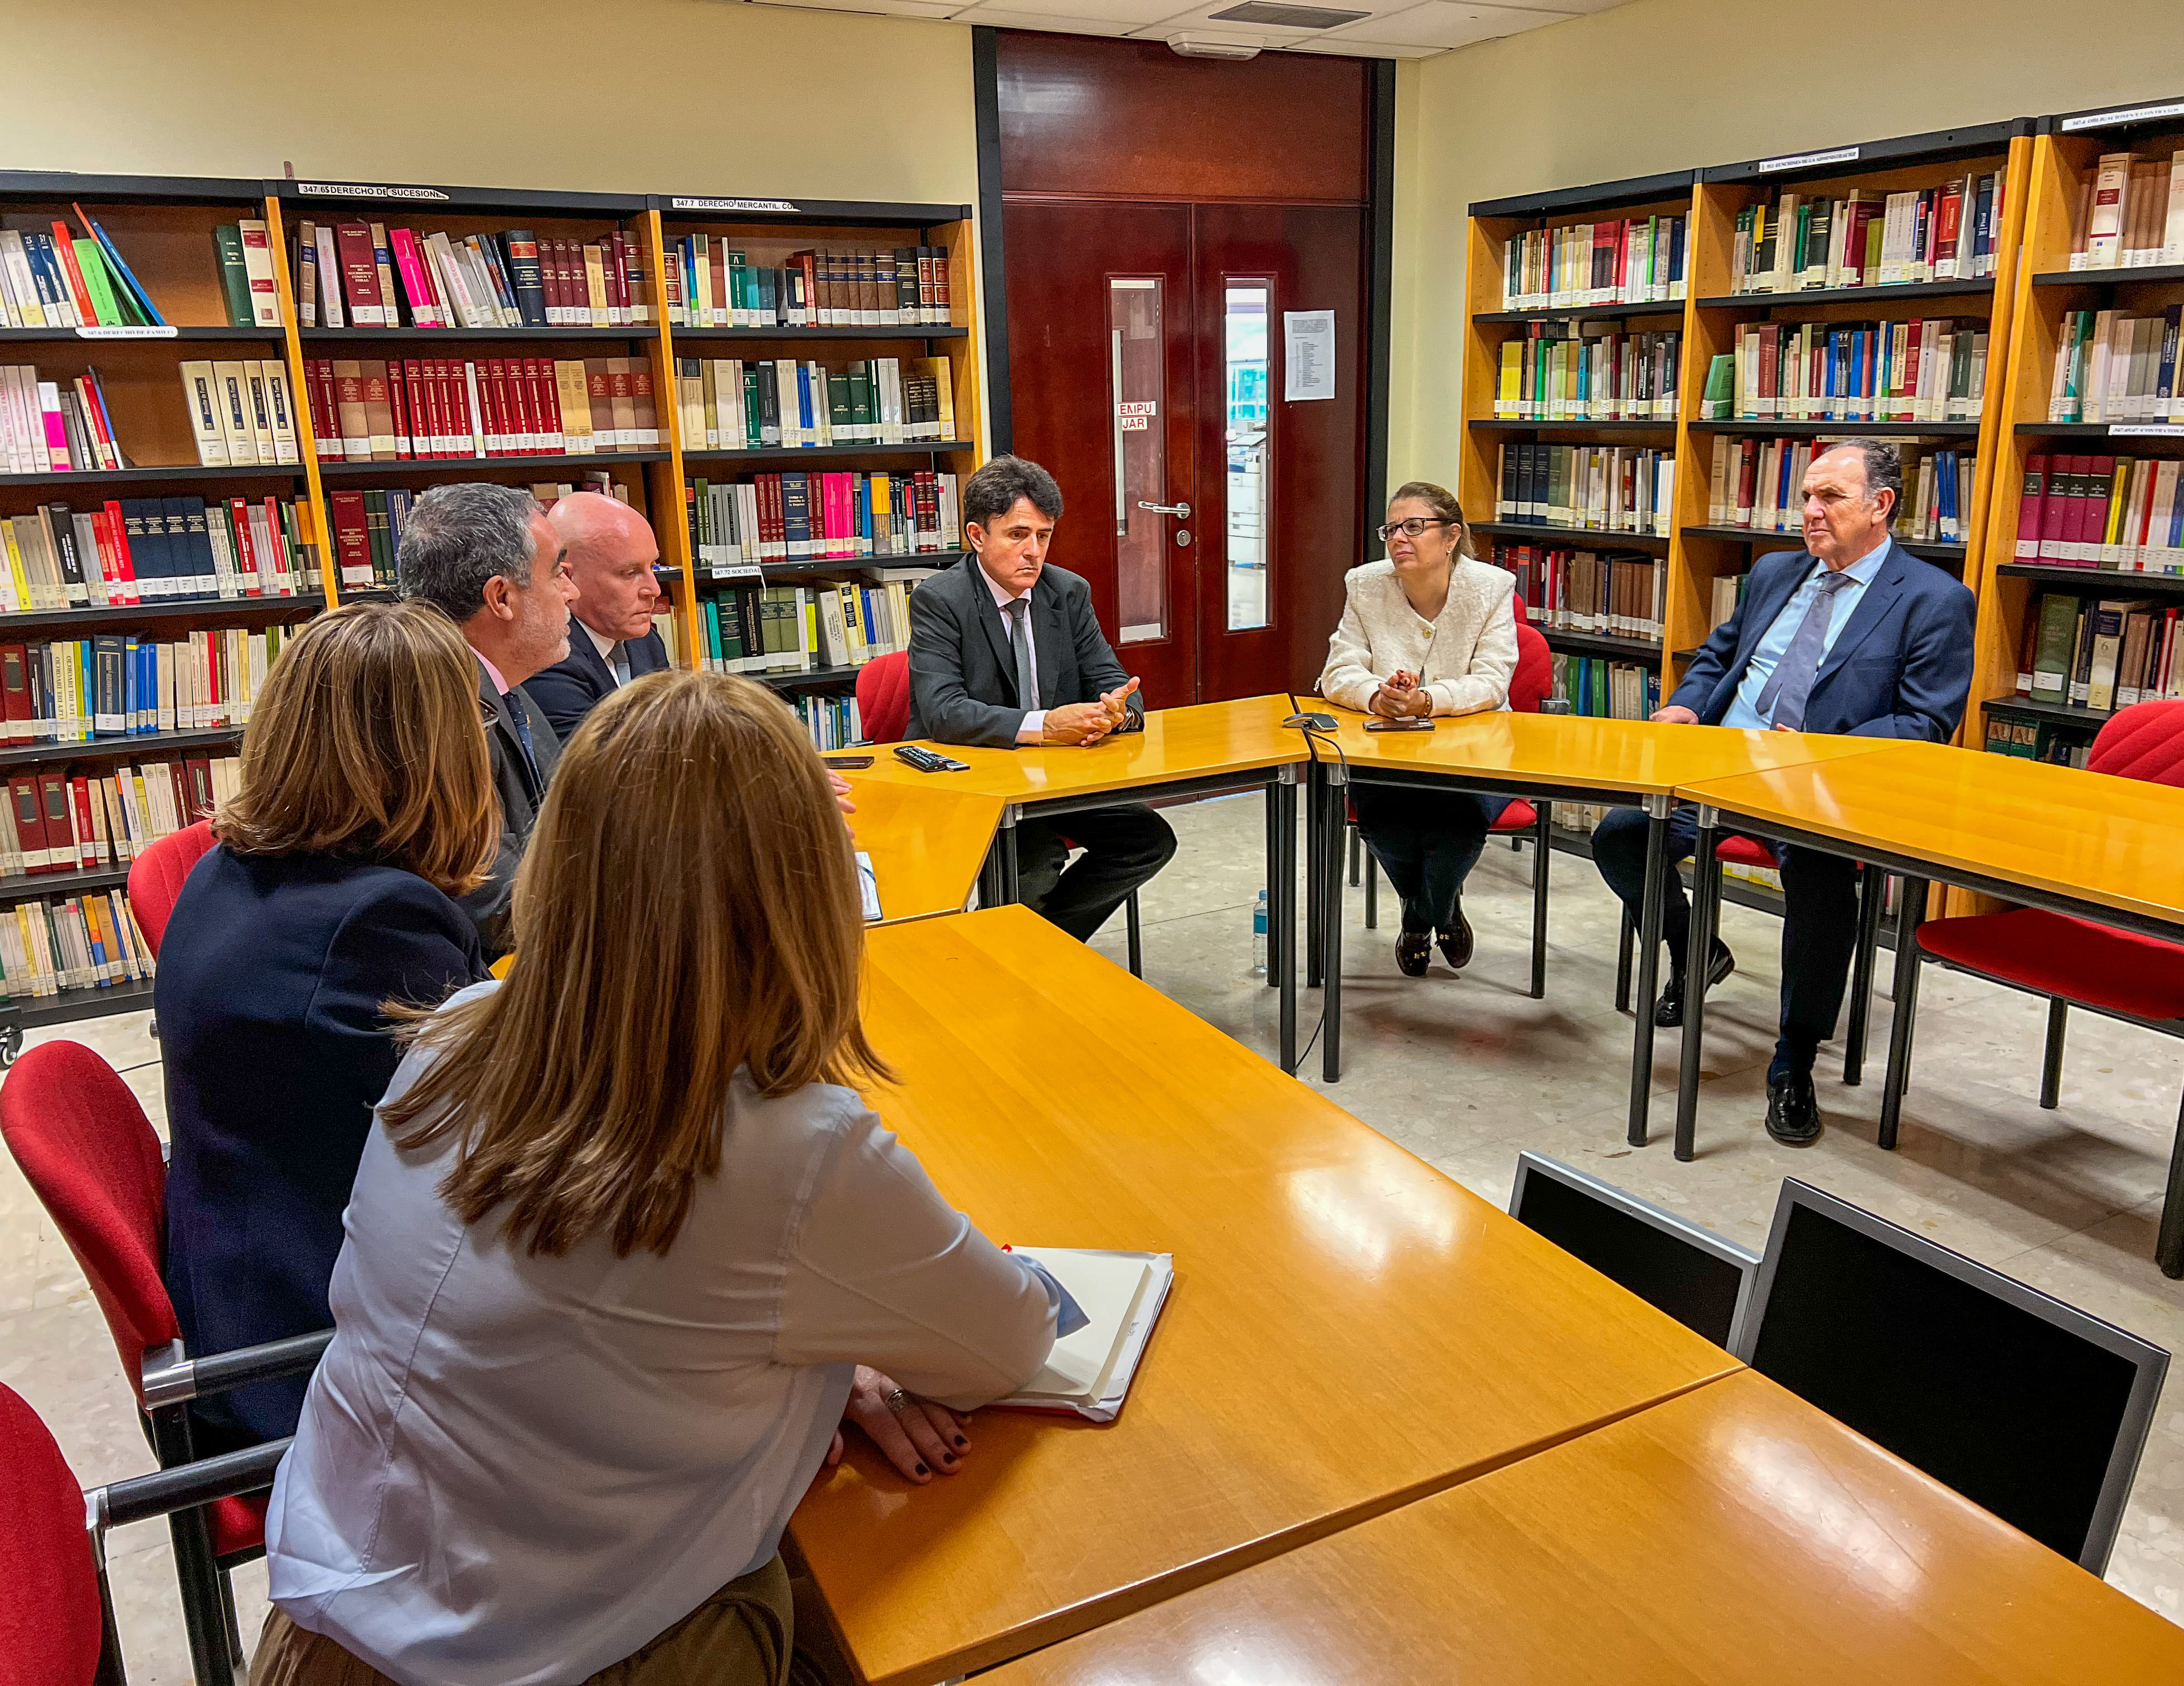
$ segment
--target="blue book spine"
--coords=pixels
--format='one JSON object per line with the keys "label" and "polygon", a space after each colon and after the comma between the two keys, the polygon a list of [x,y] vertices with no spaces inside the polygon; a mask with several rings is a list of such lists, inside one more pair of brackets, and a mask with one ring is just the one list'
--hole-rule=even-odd
{"label": "blue book spine", "polygon": [[98,223],[86,220],[95,238],[120,277],[134,296],[149,326],[167,326],[165,320],[150,298],[148,293],[129,268],[114,243]]}

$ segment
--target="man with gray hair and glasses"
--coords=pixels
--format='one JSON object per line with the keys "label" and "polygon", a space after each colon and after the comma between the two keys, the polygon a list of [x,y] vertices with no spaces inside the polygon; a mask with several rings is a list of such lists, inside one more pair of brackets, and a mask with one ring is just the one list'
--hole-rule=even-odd
{"label": "man with gray hair and glasses", "polygon": [[[1669,723],[1947,741],[1966,706],[1974,656],[1974,597],[1958,580],[1892,544],[1889,531],[1903,494],[1899,451],[1887,442],[1852,438],[1816,454],[1802,483],[1804,550],[1773,552],[1755,561],[1737,611],[1699,649],[1670,700],[1652,719]],[[1812,1079],[1819,1044],[1833,1037],[1857,939],[1855,862],[1812,850],[1776,847],[1785,896],[1779,1039],[1768,1075],[1767,1131],[1785,1145],[1808,1145],[1822,1131]],[[1689,903],[1672,865],[1694,852],[1696,816],[1685,806],[1671,815],[1663,935],[1669,942],[1672,975],[1658,1003],[1639,1003],[1663,1028],[1683,1024]],[[1594,857],[1603,876],[1635,919],[1645,894],[1647,819],[1639,809],[1616,808],[1595,829]],[[1731,952],[1717,939],[1700,990],[1719,982],[1735,969]]]}
{"label": "man with gray hair and glasses", "polygon": [[404,521],[397,561],[401,596],[432,603],[457,623],[478,663],[481,706],[486,719],[493,776],[503,813],[499,844],[489,878],[461,902],[476,921],[487,957],[496,958],[510,946],[510,906],[515,873],[560,753],[560,740],[544,713],[522,689],[524,681],[567,656],[571,602],[575,595],[560,539],[534,499],[525,489],[470,482],[436,487],[420,496]]}

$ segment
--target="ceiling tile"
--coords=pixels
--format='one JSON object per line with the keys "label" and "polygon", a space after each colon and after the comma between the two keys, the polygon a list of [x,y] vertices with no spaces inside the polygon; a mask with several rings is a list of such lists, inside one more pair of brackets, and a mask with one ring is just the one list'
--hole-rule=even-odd
{"label": "ceiling tile", "polygon": [[1127,21],[1024,12],[1008,7],[978,4],[954,11],[951,20],[966,25],[1061,33],[1083,34],[1120,38],[1132,27]]}
{"label": "ceiling tile", "polygon": [[972,4],[957,14],[966,21],[987,23],[989,11],[1005,11],[1017,16],[1067,18],[1087,25],[1106,25],[1119,29],[1141,25],[1173,14],[1177,0],[1000,0],[998,5]]}
{"label": "ceiling tile", "polygon": [[1334,33],[1341,36],[1367,37],[1379,42],[1446,49],[1511,35],[1564,20],[1564,15],[1540,10],[1475,3],[1469,0],[1427,0],[1427,3],[1346,26]]}
{"label": "ceiling tile", "polygon": [[1365,42],[1345,36],[1330,37],[1323,36],[1310,40],[1284,41],[1277,50],[1292,53],[1319,54],[1394,59],[1433,57],[1446,50],[1437,47]]}
{"label": "ceiling tile", "polygon": [[953,18],[961,7],[959,0],[755,0],[755,3],[791,6],[800,8],[945,20]]}

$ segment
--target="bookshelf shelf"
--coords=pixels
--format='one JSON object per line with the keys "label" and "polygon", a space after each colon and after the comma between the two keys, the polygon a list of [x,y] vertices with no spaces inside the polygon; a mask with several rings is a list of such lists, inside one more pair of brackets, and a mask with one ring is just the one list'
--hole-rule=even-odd
{"label": "bookshelf shelf", "polygon": [[2031,700],[2014,695],[1990,699],[1981,706],[1988,714],[2096,729],[2112,717],[2116,711]]}
{"label": "bookshelf shelf", "polygon": [[301,341],[314,345],[346,343],[432,343],[510,340],[536,343],[560,341],[625,344],[657,340],[660,331],[655,325],[637,325],[623,327],[534,327],[481,328],[352,327],[306,327],[297,330]]}
{"label": "bookshelf shelf", "polygon": [[1797,289],[1792,291],[1731,293],[1701,298],[1696,302],[1701,309],[1726,309],[1783,304],[1836,304],[1869,302],[1900,302],[1925,299],[1992,296],[1996,288],[1993,276],[1970,279],[1886,285]]}
{"label": "bookshelf shelf", "polygon": [[2069,565],[2008,562],[1997,567],[1997,575],[2066,587],[2108,591],[2146,589],[2170,591],[2184,591],[2184,575],[2075,567]]}
{"label": "bookshelf shelf", "polygon": [[671,331],[677,339],[754,341],[769,341],[789,343],[852,341],[923,341],[969,338],[970,329],[964,327],[924,325],[875,327],[673,327]]}
{"label": "bookshelf shelf", "polygon": [[201,325],[176,327],[172,334],[142,338],[110,338],[97,334],[84,334],[71,327],[46,328],[0,327],[0,343],[52,343],[101,349],[115,345],[152,346],[176,342],[279,342],[285,337],[284,328]]}
{"label": "bookshelf shelf", "polygon": [[0,487],[26,486],[109,485],[205,480],[232,481],[277,479],[292,482],[304,473],[301,465],[207,467],[198,464],[147,465],[120,470],[81,470],[36,474],[0,474]]}
{"label": "bookshelf shelf", "polygon": [[0,1008],[0,1017],[12,1018],[21,1027],[30,1029],[114,1013],[147,1009],[152,1006],[154,987],[152,980],[115,982],[102,988],[65,989],[55,995],[12,1001],[5,1008]]}
{"label": "bookshelf shelf", "polygon": [[197,599],[133,605],[110,605],[0,614],[0,640],[22,632],[131,626],[213,617],[263,615],[276,619],[285,615],[315,613],[326,606],[323,593],[315,592],[288,595],[235,599]]}
{"label": "bookshelf shelf", "polygon": [[[763,583],[777,583],[842,573],[900,567],[943,569],[960,561],[969,552],[955,550],[898,555],[878,555],[842,559],[821,559],[788,562],[767,562],[762,566]],[[703,568],[694,575],[694,585],[700,589],[710,587],[760,583],[755,576],[717,578]],[[674,578],[680,571],[665,568],[656,570],[663,577]]]}
{"label": "bookshelf shelf", "polygon": [[1805,438],[1834,437],[1978,438],[1983,424],[1976,422],[1811,421],[1695,419],[1687,425],[1695,432],[1734,435],[1757,435]]}
{"label": "bookshelf shelf", "polygon": [[744,676],[786,689],[805,689],[854,682],[861,669],[861,664],[843,667],[822,668],[794,673],[754,673]]}
{"label": "bookshelf shelf", "polygon": [[79,742],[14,744],[0,746],[0,768],[68,761],[167,755],[201,748],[226,747],[242,737],[242,727],[223,728],[103,737]]}
{"label": "bookshelf shelf", "polygon": [[1570,653],[1652,664],[1659,662],[1662,653],[1662,643],[1657,639],[1595,633],[1568,628],[1539,628],[1549,648]]}
{"label": "bookshelf shelf", "polygon": [[1500,538],[1533,539],[1549,544],[1582,542],[1604,549],[1623,548],[1648,550],[1664,547],[1671,542],[1668,536],[1619,530],[1522,522],[1474,522],[1468,524],[1470,531]]}
{"label": "bookshelf shelf", "polygon": [[2184,264],[2075,271],[2046,271],[2032,276],[2032,284],[2037,287],[2071,287],[2145,283],[2173,283],[2184,281]]}
{"label": "bookshelf shelf", "polygon": [[1681,317],[1685,310],[1685,301],[1679,299],[1633,304],[1591,305],[1562,309],[1532,309],[1479,312],[1472,318],[1474,321],[1501,324],[1605,320],[1630,316]]}
{"label": "bookshelf shelf", "polygon": [[892,444],[862,444],[816,447],[765,448],[755,449],[715,449],[685,450],[681,455],[685,461],[711,461],[839,460],[880,455],[933,455],[975,449],[975,444],[969,441],[954,440]]}
{"label": "bookshelf shelf", "polygon": [[2020,438],[2120,438],[2137,444],[2184,441],[2184,424],[2116,422],[2109,422],[2068,423],[2034,422],[2017,423],[2013,432]]}
{"label": "bookshelf shelf", "polygon": [[1467,425],[1475,429],[1489,429],[1499,432],[1532,430],[1571,430],[1618,434],[1673,433],[1678,424],[1672,419],[1656,419],[1616,421],[1582,420],[1540,421],[1489,417],[1473,420]]}
{"label": "bookshelf shelf", "polygon": [[[1802,542],[1800,531],[1776,531],[1718,525],[1688,526],[1681,529],[1684,537],[1718,539],[1757,544],[1779,543],[1779,548],[1795,549]],[[1906,552],[1930,561],[1962,563],[1965,560],[1968,547],[1962,543],[1908,539],[1892,535],[1893,543]]]}
{"label": "bookshelf shelf", "polygon": [[475,458],[421,458],[351,462],[326,462],[319,467],[322,478],[348,479],[387,473],[450,472],[473,474],[482,470],[599,469],[621,465],[658,464],[670,461],[670,453],[661,450],[575,455],[514,455]]}
{"label": "bookshelf shelf", "polygon": [[130,868],[125,865],[0,876],[0,906],[52,895],[64,896],[122,886],[126,883]]}

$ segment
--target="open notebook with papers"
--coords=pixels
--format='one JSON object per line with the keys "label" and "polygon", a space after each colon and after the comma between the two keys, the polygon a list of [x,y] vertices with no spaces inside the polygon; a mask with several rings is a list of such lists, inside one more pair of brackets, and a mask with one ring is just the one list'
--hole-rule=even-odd
{"label": "open notebook with papers", "polygon": [[1118,1414],[1174,1276],[1171,1253],[1019,1247],[1013,1251],[1040,1264],[1065,1287],[1088,1319],[1084,1327],[1057,1341],[1042,1372],[1017,1393],[996,1402],[1000,1406],[1072,1412],[1098,1422],[1112,1421]]}

